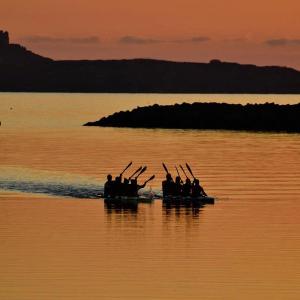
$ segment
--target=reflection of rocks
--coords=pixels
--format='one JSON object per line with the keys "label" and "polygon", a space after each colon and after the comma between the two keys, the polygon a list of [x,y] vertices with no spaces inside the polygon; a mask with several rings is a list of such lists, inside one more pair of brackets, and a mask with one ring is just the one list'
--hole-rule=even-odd
{"label": "reflection of rocks", "polygon": [[193,129],[215,129],[238,130],[263,131],[271,131],[300,132],[300,104],[292,105],[279,105],[272,103],[239,105],[241,104],[211,103],[195,103],[191,104],[183,103],[184,104],[166,105],[164,106],[156,105],[145,107],[139,107],[131,111],[122,111],[101,119],[98,121],[85,124],[87,126],[119,127],[164,128]]}

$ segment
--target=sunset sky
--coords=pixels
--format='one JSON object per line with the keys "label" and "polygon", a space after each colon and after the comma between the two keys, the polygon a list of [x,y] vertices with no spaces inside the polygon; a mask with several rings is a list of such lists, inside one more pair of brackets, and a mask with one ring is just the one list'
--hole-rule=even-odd
{"label": "sunset sky", "polygon": [[215,58],[227,61],[235,61],[243,63],[252,63],[260,65],[285,65],[300,69],[300,0],[294,0],[182,0],[163,0],[157,1],[131,0],[1,0],[0,19],[0,29],[10,31],[11,42],[23,44],[29,49],[40,54],[57,59],[77,59],[84,58],[89,59],[132,58],[139,57],[168,59],[172,60],[205,62]]}

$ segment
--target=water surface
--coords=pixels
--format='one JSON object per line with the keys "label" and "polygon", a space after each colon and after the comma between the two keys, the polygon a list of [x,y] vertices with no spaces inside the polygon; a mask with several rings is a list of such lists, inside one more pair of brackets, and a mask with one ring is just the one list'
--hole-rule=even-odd
{"label": "water surface", "polygon": [[[0,299],[218,299],[300,299],[300,220],[300,134],[255,133],[222,131],[98,128],[80,126],[85,122],[94,120],[118,110],[156,103],[207,101],[239,103],[261,103],[265,102],[288,103],[299,103],[300,96],[260,95],[157,95],[103,94],[26,94],[2,93],[0,97],[0,118],[2,122],[0,129],[0,267]],[[215,204],[202,207],[165,206],[159,199],[150,204],[142,203],[135,207],[109,207],[95,196],[102,190],[105,177],[109,171],[115,175],[132,159],[136,167],[145,163],[149,168],[140,181],[145,180],[153,174],[157,176],[148,188],[159,191],[164,172],[160,162],[165,162],[173,172],[175,164],[189,162],[208,193],[218,198]]]}

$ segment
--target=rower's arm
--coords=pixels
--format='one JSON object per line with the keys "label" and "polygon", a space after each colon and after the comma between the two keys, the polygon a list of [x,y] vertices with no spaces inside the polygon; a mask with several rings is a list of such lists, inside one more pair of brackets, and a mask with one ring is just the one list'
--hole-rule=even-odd
{"label": "rower's arm", "polygon": [[207,195],[202,186],[201,185],[201,190],[204,195],[204,196],[208,196]]}
{"label": "rower's arm", "polygon": [[145,187],[146,185],[146,183],[142,184],[144,185],[138,185],[138,189],[141,189]]}

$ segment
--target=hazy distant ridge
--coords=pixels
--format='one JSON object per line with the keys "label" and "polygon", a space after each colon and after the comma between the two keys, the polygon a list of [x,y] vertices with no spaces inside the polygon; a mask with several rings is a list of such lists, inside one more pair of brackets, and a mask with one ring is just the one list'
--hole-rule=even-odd
{"label": "hazy distant ridge", "polygon": [[57,61],[37,55],[19,45],[9,44],[9,39],[0,42],[0,91],[57,92],[104,92],[119,93],[123,92],[136,93],[300,93],[300,72],[291,68],[271,66],[267,67],[260,67],[253,65],[244,65],[233,63],[221,62],[215,59],[209,63],[194,63],[176,62],[148,59],[116,60],[105,60]]}

